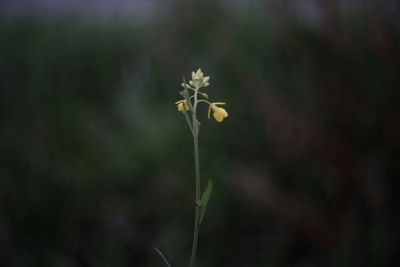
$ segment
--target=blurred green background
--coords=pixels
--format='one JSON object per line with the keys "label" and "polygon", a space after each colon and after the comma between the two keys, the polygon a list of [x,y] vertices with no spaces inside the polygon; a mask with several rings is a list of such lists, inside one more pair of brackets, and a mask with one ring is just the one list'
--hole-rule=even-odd
{"label": "blurred green background", "polygon": [[0,21],[0,266],[165,266],[152,247],[161,249],[174,266],[188,266],[191,245],[194,209],[194,181],[192,139],[183,116],[176,109],[182,75],[190,78],[190,72],[200,67],[212,80],[207,90],[212,100],[228,102],[229,118],[221,124],[206,118],[207,108],[201,110],[200,154],[203,186],[209,178],[214,181],[214,189],[200,234],[198,267],[229,266],[395,266],[400,252],[399,226],[400,146],[400,33],[398,8],[390,14],[364,8],[363,4],[349,12],[342,11],[334,0],[322,4],[318,20],[311,20],[290,12],[290,1],[277,14],[251,4],[242,9],[230,8],[227,1],[169,1],[163,7],[164,13],[145,20],[75,16],[15,16]]}

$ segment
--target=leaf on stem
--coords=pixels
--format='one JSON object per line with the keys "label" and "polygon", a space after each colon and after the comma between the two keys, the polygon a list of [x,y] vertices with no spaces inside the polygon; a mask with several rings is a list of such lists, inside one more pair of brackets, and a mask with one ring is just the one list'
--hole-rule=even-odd
{"label": "leaf on stem", "polygon": [[[185,86],[183,92],[182,90],[181,94],[184,98],[186,100],[186,104],[189,105],[190,110],[192,111],[192,104],[190,100],[190,96],[188,88]],[[183,78],[183,83],[186,85],[186,81],[184,77]]]}
{"label": "leaf on stem", "polygon": [[212,192],[213,186],[212,180],[209,180],[209,181],[205,190],[202,195],[200,204],[200,212],[199,223],[200,225],[202,221],[205,214],[208,202],[210,198]]}

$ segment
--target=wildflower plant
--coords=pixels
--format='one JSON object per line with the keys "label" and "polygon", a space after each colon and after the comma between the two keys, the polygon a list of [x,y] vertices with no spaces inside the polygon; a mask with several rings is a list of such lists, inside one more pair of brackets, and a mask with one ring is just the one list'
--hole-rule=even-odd
{"label": "wildflower plant", "polygon": [[[200,226],[207,208],[207,204],[212,192],[212,182],[210,179],[201,197],[200,194],[201,183],[200,174],[199,151],[198,142],[199,144],[199,135],[200,123],[197,116],[197,111],[200,104],[208,105],[208,118],[210,119],[211,112],[216,121],[220,123],[228,117],[228,112],[222,107],[226,104],[223,102],[210,102],[208,94],[203,91],[210,85],[210,77],[205,75],[199,68],[196,72],[193,71],[191,75],[191,80],[187,83],[184,77],[181,85],[183,89],[180,93],[183,99],[180,100],[175,103],[178,111],[183,113],[189,128],[193,136],[195,172],[195,216],[193,238],[190,262],[190,267],[194,267],[196,264],[198,241]],[[163,254],[157,249],[156,250],[168,266],[171,266]]]}

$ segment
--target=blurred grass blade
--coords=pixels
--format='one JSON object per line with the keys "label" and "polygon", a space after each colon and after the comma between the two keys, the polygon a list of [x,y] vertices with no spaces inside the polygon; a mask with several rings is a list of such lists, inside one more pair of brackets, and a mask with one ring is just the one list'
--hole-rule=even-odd
{"label": "blurred grass blade", "polygon": [[202,221],[205,214],[208,202],[210,198],[212,192],[213,186],[212,180],[209,180],[209,181],[205,190],[202,195],[201,199],[200,214],[199,223],[200,225]]}
{"label": "blurred grass blade", "polygon": [[168,261],[164,255],[160,250],[155,247],[154,246],[155,251],[159,254],[165,263],[168,267],[171,267],[170,263]]}

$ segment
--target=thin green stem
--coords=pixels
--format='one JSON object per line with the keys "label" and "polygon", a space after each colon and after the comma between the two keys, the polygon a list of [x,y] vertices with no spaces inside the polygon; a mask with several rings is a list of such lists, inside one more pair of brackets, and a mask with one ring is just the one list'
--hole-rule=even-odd
{"label": "thin green stem", "polygon": [[186,83],[185,87],[195,92],[196,92],[196,89],[187,84]]}
{"label": "thin green stem", "polygon": [[192,249],[190,263],[190,267],[195,267],[197,255],[198,239],[200,227],[199,221],[200,209],[200,175],[199,152],[198,145],[199,127],[199,123],[196,114],[197,110],[198,98],[197,100],[198,88],[194,95],[194,102],[192,115],[193,117],[192,121],[193,123],[193,132],[194,150],[195,172],[195,212],[194,232],[193,237]]}
{"label": "thin green stem", "polygon": [[207,100],[201,99],[202,100],[198,100],[198,102],[204,102],[210,105],[213,104],[211,102]]}

